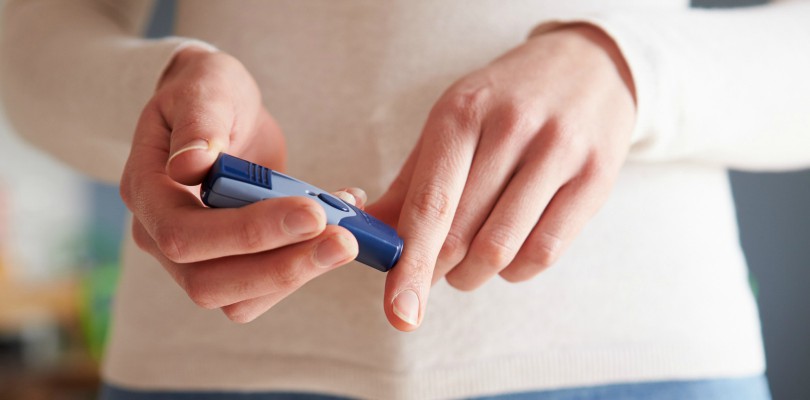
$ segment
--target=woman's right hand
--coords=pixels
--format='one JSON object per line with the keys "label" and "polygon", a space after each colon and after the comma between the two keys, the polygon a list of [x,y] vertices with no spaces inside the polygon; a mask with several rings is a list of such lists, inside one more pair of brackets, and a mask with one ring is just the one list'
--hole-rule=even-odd
{"label": "woman's right hand", "polygon": [[[251,321],[310,280],[355,258],[359,249],[355,238],[343,228],[327,225],[324,211],[314,200],[301,197],[270,199],[237,209],[207,209],[198,197],[200,183],[220,152],[227,152],[277,170],[283,170],[285,158],[284,139],[278,126],[262,104],[259,90],[253,78],[239,61],[224,53],[189,48],[178,52],[162,77],[154,95],[141,114],[121,181],[121,196],[133,215],[133,237],[138,246],[156,258],[196,304],[207,309],[221,308],[230,319],[237,322]],[[349,189],[337,195],[362,207],[366,197],[360,189]]]}

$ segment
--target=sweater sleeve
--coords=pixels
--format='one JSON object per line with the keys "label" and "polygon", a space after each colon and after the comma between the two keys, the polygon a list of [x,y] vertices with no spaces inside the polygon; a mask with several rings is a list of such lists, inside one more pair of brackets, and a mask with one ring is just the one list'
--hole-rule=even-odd
{"label": "sweater sleeve", "polygon": [[679,11],[634,10],[568,18],[546,23],[535,29],[534,34],[553,29],[561,23],[580,22],[592,23],[606,32],[618,45],[630,67],[636,87],[637,119],[630,156],[632,160],[657,162],[688,160],[750,170],[777,170],[810,166],[810,18],[810,1],[778,1],[770,5],[733,9],[686,9]]}
{"label": "sweater sleeve", "polygon": [[213,49],[207,44],[188,39],[174,37],[157,40],[148,40],[141,37],[140,32],[150,13],[152,0],[11,0],[3,11],[0,51],[0,86],[7,117],[18,133],[41,149],[92,177],[113,183],[118,181],[128,154],[132,135],[141,110],[151,96],[162,72],[177,51],[190,45]]}

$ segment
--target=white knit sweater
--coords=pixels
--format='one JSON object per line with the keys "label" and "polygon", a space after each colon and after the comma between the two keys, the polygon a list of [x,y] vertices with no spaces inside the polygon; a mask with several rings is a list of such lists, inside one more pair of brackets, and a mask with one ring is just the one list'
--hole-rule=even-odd
{"label": "white knit sweater", "polygon": [[104,367],[105,380],[128,388],[186,390],[297,390],[376,398],[442,398],[620,382],[741,376],[763,373],[764,361],[756,306],[749,287],[725,168],[780,169],[810,165],[810,4],[801,0],[736,11],[689,11],[686,1],[418,0],[374,0],[179,1],[176,38],[144,40],[137,35],[152,3],[138,0],[22,0],[9,3],[3,21],[2,88],[9,117],[21,134],[45,150],[91,176],[116,183],[123,166],[136,119],[172,54],[181,46],[211,44],[241,60],[260,83],[267,106],[287,134],[289,173],[322,187],[361,186],[374,198],[385,189],[417,138],[431,105],[451,82],[520,43],[538,24],[574,20],[588,21],[601,27],[617,41],[631,68],[637,89],[638,121],[631,155],[608,202],[554,267],[528,283],[510,284],[496,278],[477,291],[463,294],[440,282],[432,291],[422,328],[405,334],[389,327],[382,312],[383,274],[359,264],[341,268],[311,282],[250,325],[231,324],[220,312],[198,309],[155,260],[126,240],[113,329]]}

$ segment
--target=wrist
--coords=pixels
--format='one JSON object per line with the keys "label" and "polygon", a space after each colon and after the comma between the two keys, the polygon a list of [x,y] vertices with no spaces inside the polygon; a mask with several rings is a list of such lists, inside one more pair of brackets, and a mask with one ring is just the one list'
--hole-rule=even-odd
{"label": "wrist", "polygon": [[577,22],[573,23],[557,25],[550,29],[532,35],[529,40],[532,40],[554,36],[574,37],[581,40],[583,39],[595,48],[607,55],[612,62],[617,72],[633,99],[634,103],[637,101],[636,96],[635,83],[629,66],[617,43],[602,29],[596,25],[582,22]]}

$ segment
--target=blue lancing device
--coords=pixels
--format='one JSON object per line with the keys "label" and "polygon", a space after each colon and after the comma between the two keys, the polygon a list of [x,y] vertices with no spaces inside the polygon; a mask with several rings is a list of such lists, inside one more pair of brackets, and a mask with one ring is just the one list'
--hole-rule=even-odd
{"label": "blue lancing device", "polygon": [[359,253],[356,260],[381,271],[385,272],[394,267],[401,255],[403,247],[403,241],[394,229],[365,212],[314,186],[257,164],[227,154],[221,153],[205,178],[201,187],[201,199],[207,206],[215,208],[233,208],[243,206],[266,199],[291,196],[310,197],[323,207],[327,217],[327,224],[340,226],[350,231],[355,237],[359,245]]}

